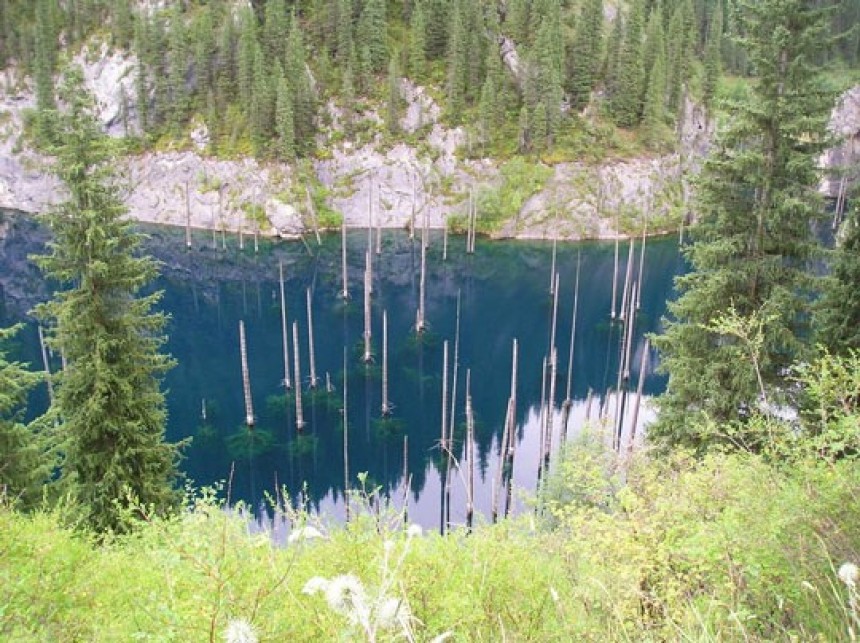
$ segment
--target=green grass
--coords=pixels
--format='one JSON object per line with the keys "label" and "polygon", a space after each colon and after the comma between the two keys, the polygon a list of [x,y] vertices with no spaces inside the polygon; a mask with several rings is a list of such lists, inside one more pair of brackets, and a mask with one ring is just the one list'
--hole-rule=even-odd
{"label": "green grass", "polygon": [[[453,641],[846,640],[851,619],[847,589],[835,576],[840,563],[860,556],[860,471],[853,460],[829,462],[808,458],[784,466],[754,455],[716,454],[697,460],[679,451],[655,460],[642,455],[623,467],[592,435],[573,443],[549,480],[538,513],[441,536],[408,534],[399,515],[372,512],[373,491],[360,492],[353,499],[354,520],[347,526],[325,525],[298,510],[288,512],[296,527],[313,524],[325,537],[274,546],[268,535],[252,534],[235,512],[227,512],[211,491],[197,496],[179,517],[143,520],[135,534],[98,544],[84,533],[63,526],[69,514],[57,509],[24,515],[3,504],[0,513],[0,636],[9,641],[221,641],[231,619],[249,621],[261,641],[362,640],[428,640],[449,632]],[[328,580],[351,574],[364,590],[367,609],[359,614],[333,610],[326,597],[302,592],[314,576]],[[381,605],[404,605],[401,622],[387,623]]]}

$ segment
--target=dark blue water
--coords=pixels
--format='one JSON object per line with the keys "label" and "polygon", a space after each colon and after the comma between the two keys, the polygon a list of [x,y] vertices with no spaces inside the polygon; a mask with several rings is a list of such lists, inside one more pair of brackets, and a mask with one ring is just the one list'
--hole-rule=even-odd
{"label": "dark blue water", "polygon": [[[148,249],[164,263],[158,286],[164,290],[163,307],[171,316],[167,349],[178,362],[166,379],[170,440],[192,437],[182,468],[197,485],[230,479],[230,499],[258,500],[283,488],[294,499],[301,493],[311,507],[343,517],[344,471],[343,385],[347,379],[350,487],[356,488],[358,472],[367,472],[367,483],[398,506],[408,503],[410,519],[428,526],[438,525],[445,459],[440,452],[443,343],[449,341],[448,412],[450,420],[458,297],[461,311],[454,421],[451,522],[464,522],[469,461],[464,457],[466,371],[470,371],[476,438],[475,513],[488,516],[498,470],[498,451],[510,390],[512,339],[520,342],[516,418],[519,441],[514,469],[514,487],[535,490],[541,430],[542,369],[550,342],[553,300],[550,294],[552,253],[551,242],[478,241],[476,254],[467,256],[463,237],[450,237],[447,259],[442,261],[442,235],[431,235],[427,263],[426,314],[428,330],[419,336],[414,330],[419,293],[420,243],[399,232],[383,231],[382,254],[373,256],[372,338],[374,363],[362,362],[364,252],[367,244],[366,232],[351,232],[348,239],[349,301],[342,301],[340,235],[298,242],[261,243],[256,253],[249,238],[240,252],[237,239],[228,239],[226,250],[206,232],[195,233],[192,250],[185,249],[183,232],[152,228]],[[581,428],[587,415],[593,422],[602,417],[609,432],[618,413],[617,397],[606,393],[616,388],[622,326],[610,323],[614,259],[614,243],[558,244],[557,269],[560,278],[556,339],[559,366],[552,426],[554,447]],[[636,389],[645,333],[656,331],[681,263],[675,239],[648,240],[641,281],[637,243],[632,276],[642,284],[641,307],[636,317],[628,390]],[[298,322],[304,429],[297,430],[294,392],[285,390],[278,278],[278,263],[284,263],[288,323]],[[581,275],[572,386],[573,407],[565,429],[562,425],[577,261]],[[245,325],[255,423],[252,431],[245,424],[238,321]],[[395,409],[389,418],[382,418],[382,312],[387,310],[389,347],[389,397]],[[306,291],[311,289],[318,389],[310,389]],[[666,382],[653,372],[657,356],[652,353],[644,384],[646,397],[661,392]],[[18,339],[23,355],[39,365],[32,328]],[[621,243],[616,310],[620,308],[628,244]],[[632,395],[625,404],[624,431],[629,432]],[[8,302],[2,310],[6,323],[15,317]],[[645,403],[639,422],[652,416]]]}
{"label": "dark blue water", "polygon": [[[226,478],[232,469],[232,497],[255,499],[284,485],[292,495],[304,489],[312,506],[341,515],[344,485],[342,391],[347,377],[350,486],[355,487],[357,472],[368,473],[368,483],[402,504],[406,478],[411,518],[429,526],[438,522],[440,496],[442,393],[443,342],[449,342],[449,393],[452,389],[458,296],[461,306],[454,453],[461,467],[452,474],[452,522],[463,521],[468,463],[463,457],[465,378],[469,369],[476,426],[476,505],[485,516],[489,511],[500,439],[510,391],[512,339],[519,341],[517,424],[520,441],[514,471],[515,486],[534,490],[539,459],[543,359],[548,353],[553,303],[550,291],[552,244],[535,242],[479,242],[476,255],[466,255],[463,238],[451,238],[447,260],[442,260],[442,237],[431,237],[427,263],[426,333],[414,332],[419,293],[420,245],[401,233],[383,232],[382,254],[373,257],[372,340],[375,362],[362,362],[364,252],[367,234],[359,232],[348,235],[350,301],[341,301],[340,235],[323,237],[322,245],[295,243],[261,247],[260,253],[195,249],[183,257],[187,271],[162,280],[165,307],[171,314],[169,350],[179,362],[168,378],[171,439],[194,436],[184,469],[199,485]],[[556,340],[559,368],[554,420],[554,445],[561,441],[561,403],[565,396],[576,265],[580,261],[580,286],[572,393],[575,402],[566,433],[579,430],[586,416],[615,418],[615,400],[605,394],[616,387],[621,325],[609,324],[615,251],[612,243],[559,244],[556,263],[560,278]],[[629,387],[635,391],[645,334],[656,330],[680,263],[674,238],[647,242],[641,306],[637,318]],[[285,390],[277,262],[285,263],[287,318],[299,325],[304,430],[297,431],[294,393]],[[252,432],[245,426],[238,325],[245,322],[255,424]],[[382,419],[382,310],[388,311],[389,396],[395,408],[390,418]],[[310,390],[306,298],[306,289],[311,288],[318,389]],[[661,392],[666,382],[653,373],[654,355],[643,387],[647,396]],[[622,243],[616,308],[620,308],[627,247]],[[634,278],[640,261],[636,250]],[[327,393],[326,377],[335,390]]]}

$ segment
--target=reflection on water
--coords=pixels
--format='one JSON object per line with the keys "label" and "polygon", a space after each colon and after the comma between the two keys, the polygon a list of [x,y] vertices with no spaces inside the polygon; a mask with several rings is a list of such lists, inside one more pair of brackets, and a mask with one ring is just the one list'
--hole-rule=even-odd
{"label": "reflection on water", "polygon": [[[342,301],[340,235],[325,236],[320,247],[311,242],[264,243],[255,255],[251,243],[240,253],[235,240],[225,251],[213,248],[211,235],[200,232],[191,251],[185,251],[183,232],[153,228],[149,248],[163,263],[163,306],[171,315],[167,348],[179,363],[167,378],[170,440],[194,437],[182,467],[197,485],[226,479],[234,467],[230,496],[256,502],[284,486],[292,496],[304,491],[312,507],[343,517],[344,469],[343,386],[348,386],[347,419],[350,484],[354,489],[358,472],[367,472],[367,486],[376,486],[398,506],[408,501],[410,519],[430,528],[439,524],[446,457],[441,453],[443,345],[449,343],[447,424],[454,394],[450,517],[453,524],[465,521],[470,461],[464,456],[466,375],[469,370],[475,422],[474,480],[476,521],[489,517],[498,485],[498,454],[511,386],[512,340],[519,342],[514,487],[531,491],[536,485],[544,425],[551,424],[553,450],[591,418],[612,425],[620,407],[614,396],[623,335],[621,324],[610,324],[615,244],[594,242],[559,245],[556,263],[560,281],[556,335],[558,367],[555,403],[549,424],[543,418],[541,401],[551,390],[541,375],[552,332],[551,242],[479,242],[476,255],[466,255],[464,238],[450,237],[447,260],[442,260],[442,235],[431,236],[427,262],[426,303],[427,333],[417,336],[414,329],[419,293],[420,243],[399,232],[383,231],[382,254],[373,256],[373,290],[371,312],[373,363],[363,363],[363,282],[366,233],[348,235],[349,301]],[[639,252],[637,247],[632,274],[641,284],[641,307],[636,316],[624,425],[628,432],[644,345],[643,333],[656,331],[680,263],[675,240],[648,240],[642,280],[638,278]],[[285,389],[278,264],[284,264],[287,320],[298,324],[304,430],[297,430],[295,390]],[[574,286],[578,257],[581,271],[572,382],[572,405],[565,429],[562,403],[566,395]],[[255,423],[252,432],[246,427],[239,345],[239,320],[244,321]],[[389,397],[395,409],[389,418],[382,418],[382,311],[388,314]],[[655,374],[653,353],[646,374],[640,424],[650,416],[647,398],[661,391],[665,381]],[[310,389],[306,292],[309,287],[313,311],[314,362],[321,385]],[[627,251],[622,243],[616,308],[620,309]],[[459,343],[456,337],[458,297],[460,302]],[[522,494],[514,493],[514,503],[522,503]],[[296,348],[290,338],[290,362]]]}

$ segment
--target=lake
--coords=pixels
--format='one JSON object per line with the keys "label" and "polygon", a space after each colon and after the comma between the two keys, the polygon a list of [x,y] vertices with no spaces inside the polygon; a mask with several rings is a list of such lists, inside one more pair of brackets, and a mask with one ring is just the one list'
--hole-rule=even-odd
{"label": "lake", "polygon": [[[182,468],[197,486],[229,479],[230,499],[256,503],[280,490],[335,518],[344,518],[344,387],[346,383],[349,486],[359,487],[358,474],[366,473],[364,484],[398,507],[408,504],[409,519],[426,527],[438,527],[445,493],[445,472],[451,464],[448,511],[452,525],[466,520],[468,481],[473,470],[476,520],[489,520],[495,495],[503,512],[505,494],[497,494],[500,448],[511,389],[512,342],[517,339],[516,435],[512,511],[521,510],[525,496],[536,488],[542,451],[576,435],[586,421],[604,417],[608,432],[621,414],[625,436],[629,433],[646,333],[657,331],[681,264],[676,237],[647,240],[642,279],[638,274],[641,253],[637,242],[630,274],[642,287],[632,337],[624,403],[609,394],[617,385],[624,325],[611,322],[615,247],[613,242],[558,243],[555,263],[559,279],[555,340],[558,368],[550,423],[542,410],[552,388],[543,374],[551,340],[554,299],[551,294],[552,242],[478,240],[475,254],[466,254],[465,237],[450,236],[444,260],[442,232],[431,233],[428,241],[424,333],[415,332],[420,290],[421,243],[400,231],[382,231],[381,254],[372,253],[373,275],[370,315],[373,361],[365,363],[363,288],[367,231],[350,231],[347,242],[349,300],[342,300],[341,235],[282,242],[241,240],[194,230],[191,249],[187,249],[183,230],[146,228],[151,237],[146,248],[164,263],[157,287],[164,290],[163,307],[170,314],[168,350],[178,362],[165,381],[169,411],[168,439],[192,438]],[[25,271],[21,284],[38,278],[11,251],[8,239],[0,263],[5,278],[0,322],[7,325],[21,314],[11,273]],[[295,386],[286,390],[278,265],[283,265],[291,385],[300,382],[304,428],[297,427]],[[656,355],[649,350],[639,425],[653,415],[647,400],[664,389],[666,379],[654,373]],[[254,426],[247,427],[239,335],[240,320],[244,325]],[[577,266],[580,274],[569,414],[564,412]],[[454,426],[449,456],[441,450],[444,345],[448,344],[446,427]],[[388,395],[393,411],[383,418],[382,311],[387,317]],[[468,371],[474,422],[474,457],[466,453],[465,389]],[[620,243],[615,309],[620,312],[628,251],[627,241]],[[41,364],[33,327],[19,338],[20,351],[34,364]],[[320,385],[311,388],[307,304],[310,297],[314,335],[313,361]],[[300,376],[294,374],[293,321],[299,336]]]}

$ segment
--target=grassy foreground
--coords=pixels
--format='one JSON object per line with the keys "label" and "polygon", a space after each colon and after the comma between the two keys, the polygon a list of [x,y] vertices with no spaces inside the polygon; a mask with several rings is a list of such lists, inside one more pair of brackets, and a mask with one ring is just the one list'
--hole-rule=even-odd
{"label": "grassy foreground", "polygon": [[851,640],[859,630],[856,569],[842,563],[860,561],[860,469],[854,459],[828,462],[809,458],[789,464],[773,464],[750,454],[716,454],[697,460],[680,453],[652,460],[644,456],[623,468],[593,439],[585,438],[566,449],[536,514],[442,537],[404,528],[396,517],[377,518],[367,511],[346,527],[294,526],[289,544],[278,548],[267,535],[252,535],[237,513],[224,511],[211,493],[197,498],[181,516],[144,521],[135,534],[99,543],[68,527],[60,509],[24,515],[5,505],[0,508],[0,639],[7,641],[316,641],[345,640],[486,641],[727,640]]}

